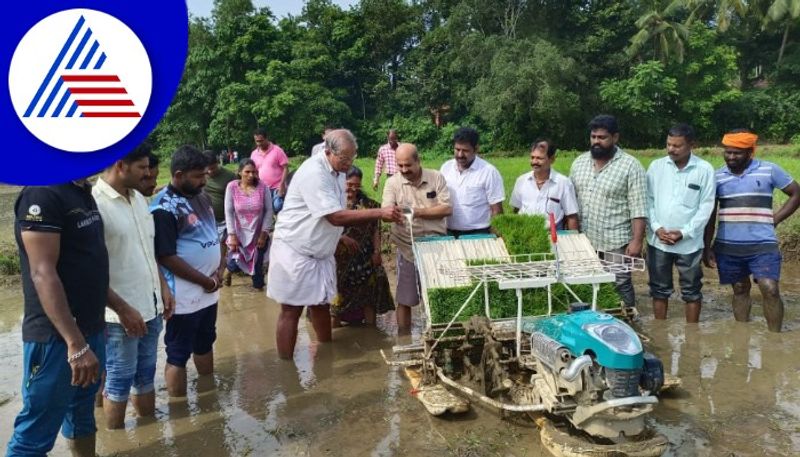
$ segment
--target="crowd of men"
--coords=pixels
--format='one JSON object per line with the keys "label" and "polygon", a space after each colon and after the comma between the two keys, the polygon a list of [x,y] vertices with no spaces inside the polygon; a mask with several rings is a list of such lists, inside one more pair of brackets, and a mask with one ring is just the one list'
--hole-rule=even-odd
{"label": "crowd of men", "polygon": [[[220,195],[235,175],[219,166],[216,154],[184,145],[172,154],[170,183],[155,194],[159,160],[144,145],[108,167],[91,187],[87,180],[23,189],[15,203],[15,234],[21,257],[25,313],[22,327],[24,359],[23,405],[7,450],[9,456],[44,455],[51,450],[60,428],[74,455],[95,455],[94,401],[104,372],[103,407],[108,428],[123,428],[128,400],[142,417],[155,413],[154,381],[158,335],[165,326],[166,363],[165,380],[170,397],[186,395],[186,365],[191,358],[200,376],[213,373],[219,291],[223,283],[225,227]],[[642,256],[646,236],[649,283],[655,318],[666,319],[668,299],[673,294],[673,268],[677,268],[687,323],[700,320],[702,263],[718,269],[721,284],[732,284],[734,317],[739,321],[749,320],[751,276],[762,291],[764,312],[769,330],[780,332],[784,308],[779,291],[781,257],[774,228],[800,206],[799,184],[777,165],[755,158],[757,135],[737,130],[723,136],[725,166],[717,170],[692,152],[696,136],[690,125],[678,124],[667,132],[667,155],[653,162],[647,172],[636,158],[619,148],[619,128],[614,117],[600,114],[589,123],[590,150],[574,160],[568,177],[552,169],[558,149],[549,139],[535,140],[530,149],[531,171],[516,179],[509,204],[517,214],[552,214],[558,229],[581,230],[602,255]],[[423,168],[416,145],[400,142],[398,132],[391,130],[377,156],[372,188],[377,188],[384,170],[387,175],[380,208],[355,210],[346,207],[344,178],[357,156],[358,142],[350,130],[326,128],[322,141],[288,181],[287,154],[260,129],[254,132],[255,148],[251,156],[278,212],[269,252],[267,295],[281,305],[276,332],[278,356],[293,358],[300,316],[304,307],[320,342],[332,340],[329,306],[337,292],[334,254],[338,244],[351,242],[342,237],[343,227],[379,220],[391,223],[390,239],[397,249],[396,316],[399,334],[410,331],[412,308],[420,302],[417,271],[411,247],[412,236],[449,235],[456,237],[490,232],[491,218],[502,213],[505,195],[502,175],[490,162],[481,158],[478,131],[460,127],[453,136],[453,157],[436,170]],[[636,303],[631,274],[619,274],[615,284],[625,307]],[[773,190],[777,188],[790,197],[773,213]]]}

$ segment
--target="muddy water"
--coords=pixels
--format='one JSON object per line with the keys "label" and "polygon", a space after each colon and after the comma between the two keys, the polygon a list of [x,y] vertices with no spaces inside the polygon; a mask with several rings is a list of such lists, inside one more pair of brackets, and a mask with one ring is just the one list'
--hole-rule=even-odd
{"label": "muddy water", "polygon": [[[464,416],[440,418],[430,417],[409,393],[409,387],[399,370],[385,366],[377,350],[408,341],[396,338],[391,323],[393,316],[385,315],[377,329],[362,327],[335,329],[335,344],[317,345],[304,318],[301,323],[295,362],[278,361],[273,337],[278,306],[250,288],[242,277],[222,292],[216,349],[216,375],[200,379],[191,369],[188,399],[170,402],[164,389],[162,347],[157,378],[157,418],[141,421],[129,415],[125,430],[98,432],[98,453],[104,456],[442,456],[545,456],[533,424],[520,415],[502,418],[495,411],[478,406]],[[713,285],[717,278],[709,273],[701,325],[685,326],[680,305],[673,305],[667,322],[653,322],[647,303],[644,275],[636,278],[643,317],[639,329],[651,339],[647,344],[664,362],[666,371],[682,378],[683,387],[663,398],[650,423],[671,439],[670,456],[751,456],[800,454],[800,298],[800,268],[793,264],[784,269],[784,293],[787,303],[786,332],[778,335],[766,332],[757,296],[753,312],[754,321],[746,325],[734,322],[728,307],[729,291]],[[20,339],[21,291],[13,287],[0,290],[0,359],[5,367],[0,371],[0,443],[7,443],[15,415],[20,410],[21,346]],[[53,455],[65,455],[65,443],[59,437]],[[97,409],[98,424],[102,424],[102,411]]]}

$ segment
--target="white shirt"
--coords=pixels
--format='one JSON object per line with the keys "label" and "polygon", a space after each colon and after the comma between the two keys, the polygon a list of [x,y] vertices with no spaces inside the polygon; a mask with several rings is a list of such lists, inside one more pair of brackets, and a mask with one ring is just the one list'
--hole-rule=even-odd
{"label": "white shirt", "polygon": [[304,161],[295,173],[284,201],[284,206],[277,219],[273,239],[280,239],[302,255],[322,259],[333,255],[344,228],[331,225],[324,216],[345,209],[346,197],[344,190],[345,186],[345,174],[336,172],[330,164],[326,154],[317,154]]}
{"label": "white shirt", "polygon": [[490,226],[491,212],[490,205],[503,202],[505,198],[503,183],[501,175],[495,167],[481,158],[476,156],[471,166],[463,171],[459,171],[455,159],[450,159],[441,166],[440,170],[446,181],[449,189],[453,212],[447,221],[448,229],[457,230],[468,230],[483,229]]}
{"label": "white shirt", "polygon": [[314,156],[320,153],[324,153],[325,151],[325,143],[324,141],[322,142],[317,144],[312,147],[311,156]]}
{"label": "white shirt", "polygon": [[[554,214],[557,228],[561,228],[564,216],[578,214],[578,204],[573,184],[567,177],[551,169],[549,178],[544,183],[540,189],[537,185],[532,171],[517,178],[512,193],[510,201],[511,206],[519,209],[520,214],[533,214],[546,215],[550,213]],[[549,216],[546,220],[546,224],[549,228]]]}
{"label": "white shirt", "polygon": [[[100,177],[92,190],[104,225],[104,237],[109,256],[109,268],[110,288],[131,306],[137,310],[145,321],[151,320],[164,311],[154,247],[155,228],[152,216],[149,211],[146,199],[137,191],[129,190],[130,201],[120,194]],[[105,322],[120,323],[117,312],[107,308],[105,312]]]}

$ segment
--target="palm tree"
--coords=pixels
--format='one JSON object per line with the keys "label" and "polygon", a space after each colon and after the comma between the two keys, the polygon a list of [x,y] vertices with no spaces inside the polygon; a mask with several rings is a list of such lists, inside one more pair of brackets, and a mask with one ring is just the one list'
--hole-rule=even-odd
{"label": "palm tree", "polygon": [[649,10],[639,17],[635,24],[639,30],[631,39],[631,43],[627,50],[627,54],[632,58],[640,54],[647,44],[652,41],[654,55],[666,64],[672,54],[679,63],[683,61],[685,47],[684,43],[688,41],[689,33],[686,25],[673,19],[676,13],[682,10],[686,5],[686,0],[668,0],[651,2]]}
{"label": "palm tree", "polygon": [[764,23],[765,29],[769,23],[778,24],[782,22],[784,26],[783,36],[776,67],[780,67],[787,42],[790,29],[793,24],[800,16],[800,0],[775,0],[768,8]]}

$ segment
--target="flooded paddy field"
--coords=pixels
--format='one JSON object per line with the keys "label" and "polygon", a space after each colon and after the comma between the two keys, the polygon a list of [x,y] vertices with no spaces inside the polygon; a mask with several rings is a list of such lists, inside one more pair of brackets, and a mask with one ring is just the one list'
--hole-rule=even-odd
{"label": "flooded paddy field", "polygon": [[[334,330],[335,343],[320,345],[313,341],[313,333],[303,318],[294,363],[278,360],[273,336],[279,306],[249,287],[246,278],[236,278],[233,287],[222,289],[216,347],[216,374],[200,379],[190,366],[189,398],[170,401],[164,388],[162,351],[157,376],[157,418],[142,421],[129,414],[125,430],[109,431],[102,429],[103,411],[97,408],[99,456],[166,456],[531,456],[548,455],[540,444],[535,424],[524,416],[502,416],[496,411],[476,404],[465,416],[431,417],[413,397],[400,369],[386,366],[378,351],[409,340],[395,336],[392,313],[384,315],[377,328],[349,327]],[[715,285],[717,277],[708,273],[700,325],[685,325],[680,304],[672,304],[668,321],[652,321],[643,274],[635,278],[643,316],[638,329],[651,340],[645,344],[663,360],[667,372],[682,378],[682,387],[662,399],[650,421],[652,426],[670,439],[670,456],[782,456],[800,454],[800,327],[798,265],[791,264],[784,269],[786,306],[785,333],[767,333],[758,295],[754,296],[753,323],[734,323],[729,305],[730,291]],[[19,387],[21,380],[21,292],[16,285],[0,290],[0,353],[5,367],[0,373],[0,443],[6,444],[20,406]],[[65,455],[65,442],[59,437],[53,455]],[[419,336],[420,321],[417,317],[415,336]]]}

